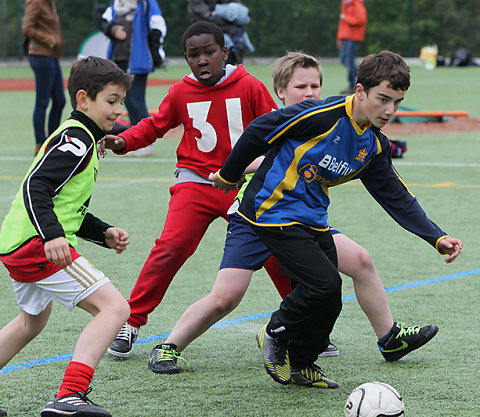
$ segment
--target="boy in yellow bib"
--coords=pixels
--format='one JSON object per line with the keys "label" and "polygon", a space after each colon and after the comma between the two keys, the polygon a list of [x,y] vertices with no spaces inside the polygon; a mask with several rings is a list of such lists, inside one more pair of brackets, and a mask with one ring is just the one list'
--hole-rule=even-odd
{"label": "boy in yellow bib", "polygon": [[109,60],[93,57],[75,61],[72,67],[68,83],[68,89],[74,112],[43,144],[24,179],[0,230],[0,259],[9,271],[20,310],[20,314],[0,330],[0,369],[43,330],[53,309],[51,300],[55,299],[70,310],[78,306],[94,316],[82,332],[78,340],[58,393],[45,407],[41,413],[42,417],[63,415],[88,416],[112,416],[108,412],[89,402],[87,395],[95,367],[129,315],[128,303],[107,277],[76,252],[77,236],[122,253],[130,242],[126,231],[103,222],[88,212],[88,208],[99,166],[96,143],[107,131],[111,130],[115,121],[122,113],[122,104],[132,79]]}

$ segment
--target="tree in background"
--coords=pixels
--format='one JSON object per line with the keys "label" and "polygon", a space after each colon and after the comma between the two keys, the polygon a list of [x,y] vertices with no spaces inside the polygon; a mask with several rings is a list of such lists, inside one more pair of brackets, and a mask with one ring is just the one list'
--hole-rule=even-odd
{"label": "tree in background", "polygon": [[[449,56],[460,46],[467,48],[473,56],[480,56],[480,36],[475,36],[480,26],[480,2],[476,0],[364,0],[369,13],[369,21],[365,41],[358,53],[360,57],[382,49],[390,49],[403,55],[419,56],[421,47],[434,42],[438,45],[440,55]],[[284,54],[286,50],[300,49],[315,56],[335,58],[338,54],[335,43],[336,28],[340,9],[340,0],[305,0],[293,2],[289,0],[243,0],[244,4],[249,7],[252,20],[249,26],[249,35],[256,48],[254,55],[276,57]],[[85,38],[97,30],[101,12],[109,3],[104,0],[55,0],[66,43],[65,56],[75,56]],[[0,0],[0,60],[6,56],[14,58],[21,56],[21,33],[18,29],[21,23],[24,0]],[[165,41],[166,56],[182,56],[183,52],[180,43],[181,34],[191,22],[187,10],[187,0],[158,0],[170,31]]]}

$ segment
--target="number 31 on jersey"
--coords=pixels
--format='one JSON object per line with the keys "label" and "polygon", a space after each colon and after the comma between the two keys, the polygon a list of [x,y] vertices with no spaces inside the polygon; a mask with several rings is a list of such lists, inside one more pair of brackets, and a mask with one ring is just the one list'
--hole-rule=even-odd
{"label": "number 31 on jersey", "polygon": [[[187,108],[189,116],[193,121],[193,127],[199,130],[202,134],[201,138],[196,138],[198,149],[203,152],[209,152],[213,150],[217,143],[217,134],[214,128],[207,120],[207,119],[212,101],[203,101],[205,102],[187,103]],[[225,99],[225,101],[228,127],[232,149],[240,136],[243,132],[243,127],[241,103],[240,98]]]}

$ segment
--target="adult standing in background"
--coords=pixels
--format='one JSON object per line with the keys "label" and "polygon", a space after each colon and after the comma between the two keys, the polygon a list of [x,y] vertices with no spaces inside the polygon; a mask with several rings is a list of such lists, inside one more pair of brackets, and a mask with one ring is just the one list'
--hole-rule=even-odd
{"label": "adult standing in background", "polygon": [[254,48],[249,38],[244,26],[250,22],[249,9],[238,0],[188,0],[187,10],[191,17],[193,22],[202,21],[208,21],[215,24],[221,28],[224,33],[225,43],[229,51],[229,53],[226,64],[236,65],[243,63],[243,56],[245,52],[253,52]]}
{"label": "adult standing in background", "polygon": [[[22,29],[24,37],[24,49],[28,57],[29,63],[34,72],[35,77],[36,95],[33,117],[33,122],[36,144],[35,155],[45,140],[60,124],[63,109],[66,101],[64,91],[63,77],[59,61],[64,45],[59,19],[54,2],[50,0],[27,0],[24,9],[24,17]],[[47,133],[45,129],[47,108],[51,99],[52,103],[48,119]]]}
{"label": "adult standing in background", "polygon": [[348,87],[344,90],[340,94],[353,94],[355,91],[355,84],[358,68],[355,61],[359,44],[364,41],[367,22],[367,11],[363,0],[342,0],[339,24],[337,34],[337,46],[340,50],[340,59],[342,63],[348,70]]}
{"label": "adult standing in background", "polygon": [[[102,16],[101,29],[111,40],[107,53],[107,58],[114,61],[124,71],[135,75],[131,88],[127,94],[125,102],[131,126],[136,125],[140,120],[149,116],[145,98],[148,74],[161,67],[165,58],[165,53],[163,49],[163,44],[167,31],[167,27],[159,6],[156,0],[113,0],[111,5],[106,9]],[[142,156],[153,153],[153,144],[146,148],[138,150],[136,156]]]}

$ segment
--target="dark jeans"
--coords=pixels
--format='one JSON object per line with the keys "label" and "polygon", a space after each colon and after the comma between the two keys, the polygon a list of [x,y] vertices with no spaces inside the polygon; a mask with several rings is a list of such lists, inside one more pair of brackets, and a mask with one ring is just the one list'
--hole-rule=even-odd
{"label": "dark jeans", "polygon": [[[33,121],[36,144],[41,145],[45,140],[59,125],[61,121],[62,113],[66,101],[64,91],[63,77],[58,59],[53,57],[30,54],[28,58],[30,65],[33,70],[35,75],[36,95],[35,105],[33,115]],[[45,122],[47,109],[51,99],[52,103],[48,119],[48,135],[45,131]]]}
{"label": "dark jeans", "polygon": [[355,63],[355,59],[360,42],[351,40],[347,40],[343,39],[342,42],[340,52],[340,59],[343,65],[347,68],[348,72],[348,76],[349,88],[353,89],[355,87],[355,83],[358,69]]}
{"label": "dark jeans", "polygon": [[[145,98],[148,73],[144,74],[134,74],[134,77],[131,88],[127,93],[125,104],[129,115],[129,119],[132,126],[136,124],[141,120],[149,116],[148,110],[146,106],[146,100]],[[128,61],[120,61],[116,63],[123,71],[127,72],[128,68]]]}
{"label": "dark jeans", "polygon": [[318,356],[328,346],[330,334],[341,310],[341,279],[337,269],[337,257],[336,250],[331,233],[317,231],[301,225],[295,225],[283,227],[262,227],[251,225],[255,232],[281,264],[283,269],[291,279],[293,289],[280,304],[280,308],[272,314],[270,321],[267,327],[280,340],[288,345],[292,367],[303,368],[310,365],[317,360]]}

